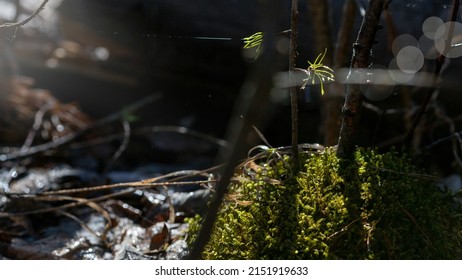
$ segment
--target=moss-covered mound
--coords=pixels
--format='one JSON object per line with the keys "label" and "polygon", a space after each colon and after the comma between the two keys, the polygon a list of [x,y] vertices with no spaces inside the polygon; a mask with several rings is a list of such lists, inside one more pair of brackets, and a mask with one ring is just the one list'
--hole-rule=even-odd
{"label": "moss-covered mound", "polygon": [[[301,173],[291,176],[287,157],[275,153],[257,161],[249,161],[236,176],[237,180],[231,184],[229,194],[221,210],[211,240],[202,256],[207,259],[458,259],[462,258],[461,237],[461,223],[459,206],[452,203],[452,198],[438,190],[433,182],[419,173],[407,157],[392,153],[380,155],[373,151],[359,149],[352,160],[339,160],[332,149],[327,149],[323,152],[307,156]],[[198,229],[199,219],[191,221],[192,232]]]}

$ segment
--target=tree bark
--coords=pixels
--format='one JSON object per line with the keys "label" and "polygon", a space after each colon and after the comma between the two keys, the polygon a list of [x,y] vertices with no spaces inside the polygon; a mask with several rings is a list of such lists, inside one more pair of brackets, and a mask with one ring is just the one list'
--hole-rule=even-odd
{"label": "tree bark", "polygon": [[345,102],[342,111],[342,125],[340,131],[340,135],[336,154],[340,157],[348,157],[353,152],[354,148],[360,121],[362,105],[362,94],[358,83],[351,77],[356,75],[369,65],[369,58],[371,49],[375,42],[375,36],[376,32],[379,28],[379,23],[381,14],[384,7],[385,0],[371,0],[365,15],[356,41],[353,46],[353,53],[350,67],[350,71],[347,78],[347,89]]}

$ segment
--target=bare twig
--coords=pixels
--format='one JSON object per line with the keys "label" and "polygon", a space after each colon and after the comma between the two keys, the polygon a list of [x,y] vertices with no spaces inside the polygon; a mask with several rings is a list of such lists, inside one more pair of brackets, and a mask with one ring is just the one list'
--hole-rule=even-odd
{"label": "bare twig", "polygon": [[175,207],[169,194],[167,186],[162,186],[162,188],[164,191],[168,205],[169,212],[168,223],[171,224],[175,223]]}
{"label": "bare twig", "polygon": [[[98,238],[102,238],[102,235],[98,232],[97,232],[92,229],[82,220],[76,216],[65,211],[61,210],[56,210],[56,212],[73,220],[80,224],[80,226]],[[104,240],[103,241],[104,243]]]}
{"label": "bare twig", "polygon": [[29,16],[23,20],[18,22],[10,22],[4,23],[0,25],[0,29],[5,28],[19,28],[19,27],[24,25],[31,21],[34,18],[44,9],[49,0],[44,0],[36,10]]}
{"label": "bare twig", "polygon": [[[156,177],[134,182],[128,182],[111,184],[71,189],[64,189],[60,190],[43,192],[35,194],[25,193],[0,192],[0,194],[9,197],[23,197],[46,196],[60,195],[67,194],[65,195],[73,194],[106,190],[120,188],[126,188],[131,187],[139,189],[156,188],[162,186],[167,186],[171,187],[189,185],[206,185],[218,181],[211,176],[210,177],[211,172],[215,171],[223,166],[219,165],[203,170],[185,170],[174,172]],[[197,176],[201,176],[206,178],[205,180],[181,181]],[[0,211],[0,217],[2,214]]]}
{"label": "bare twig", "polygon": [[30,147],[26,149],[17,150],[9,153],[0,154],[0,161],[8,161],[33,155],[55,148],[70,142],[80,136],[95,128],[96,128],[121,118],[128,111],[133,111],[143,106],[160,98],[160,94],[156,95],[149,96],[130,105],[122,111],[114,113],[100,120],[92,125],[85,128],[79,131],[62,137],[53,141],[38,145]]}
{"label": "bare twig", "polygon": [[123,130],[124,130],[122,142],[117,150],[106,165],[103,174],[105,174],[110,170],[112,166],[122,154],[126,149],[129,143],[130,139],[131,130],[129,122],[125,120],[122,120]]}
{"label": "bare twig", "polygon": [[290,89],[291,111],[291,131],[292,156],[294,168],[294,172],[297,173],[300,168],[299,156],[298,147],[298,113],[298,87],[292,86],[293,75],[295,68],[297,53],[297,47],[298,31],[297,27],[298,13],[298,0],[292,0],[291,13],[291,30],[290,37],[289,60],[289,84],[291,85]]}
{"label": "bare twig", "polygon": [[[227,141],[213,136],[184,126],[164,125],[157,126],[142,127],[134,129],[131,132],[132,135],[140,135],[145,136],[152,133],[153,134],[157,133],[170,132],[185,135],[205,141],[215,145],[218,147],[227,147],[228,145]],[[107,135],[98,138],[76,143],[69,144],[69,148],[74,149],[79,149],[98,145],[110,142],[115,140],[120,139],[125,137],[125,132],[120,133],[115,133]]]}
{"label": "bare twig", "polygon": [[[29,16],[23,20],[18,22],[8,22],[0,25],[0,29],[13,28],[14,28],[14,31],[12,37],[8,39],[13,42],[16,37],[16,35],[19,28],[20,27],[26,24],[36,17],[45,7],[45,5],[50,1],[48,0],[44,0],[36,10]],[[19,0],[15,3],[17,11],[15,16],[15,20],[17,19],[20,13],[19,10],[20,6],[19,1]]]}
{"label": "bare twig", "polygon": [[439,145],[456,137],[459,139],[461,138],[462,132],[462,131],[458,131],[460,132],[455,132],[448,136],[438,139],[425,147],[424,150],[426,151],[430,150]]}
{"label": "bare twig", "polygon": [[32,145],[35,138],[39,130],[43,123],[43,119],[46,113],[53,107],[54,103],[55,102],[48,102],[40,108],[36,113],[34,118],[34,122],[32,127],[29,132],[23,145],[21,149],[23,150],[27,150]]}
{"label": "bare twig", "polygon": [[[97,235],[103,240],[106,245],[108,245],[106,237],[107,232],[112,228],[113,223],[109,213],[101,206],[90,199],[68,196],[59,195],[57,196],[34,196],[33,199],[37,201],[74,201],[81,205],[85,205],[93,209],[102,215],[107,221],[106,225],[104,229],[103,233]],[[55,209],[55,211],[62,213],[62,209]],[[46,211],[49,208],[45,208]]]}
{"label": "bare twig", "polygon": [[[216,182],[216,180],[211,180],[206,180],[189,181],[175,182],[166,182],[146,183],[142,181],[138,182],[123,183],[93,187],[85,188],[87,191],[91,190],[91,191],[117,188],[124,187],[128,189],[117,192],[83,200],[77,197],[69,196],[67,200],[72,200],[76,201],[58,206],[22,212],[0,212],[0,218],[23,216],[47,213],[71,208],[84,205],[88,205],[89,202],[94,203],[133,193],[137,190],[142,190],[161,187],[170,187],[190,185],[198,185],[207,184],[211,182]],[[49,192],[38,194],[1,193],[4,195],[15,197],[19,197],[27,199],[46,201],[54,201],[63,200],[61,193],[73,193],[86,192],[82,189],[71,189],[73,190],[68,190]]]}
{"label": "bare twig", "polygon": [[437,117],[448,124],[450,132],[452,136],[451,138],[452,140],[452,149],[453,155],[456,161],[459,166],[459,168],[462,168],[462,160],[460,155],[461,147],[461,141],[460,134],[456,133],[456,129],[455,122],[448,116],[444,110],[444,109],[439,106],[435,106],[435,116]]}

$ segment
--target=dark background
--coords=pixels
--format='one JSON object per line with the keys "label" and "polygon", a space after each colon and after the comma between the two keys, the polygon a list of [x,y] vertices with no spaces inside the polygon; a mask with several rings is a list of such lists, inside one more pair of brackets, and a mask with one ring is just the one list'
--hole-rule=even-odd
{"label": "dark background", "polygon": [[[231,1],[205,0],[191,2],[183,0],[169,1],[160,0],[152,1],[64,0],[57,10],[59,18],[55,25],[59,27],[54,34],[44,34],[57,48],[65,41],[72,41],[80,45],[84,52],[102,46],[109,50],[109,59],[104,61],[62,59],[57,68],[48,68],[44,64],[53,52],[18,56],[23,74],[36,78],[36,86],[49,89],[63,102],[77,102],[85,112],[96,117],[105,116],[151,93],[162,93],[162,99],[138,113],[142,124],[157,125],[184,125],[218,137],[223,137],[237,96],[253,61],[242,57],[242,38],[258,31],[258,1],[236,0]],[[445,1],[391,1],[390,8],[397,34],[409,33],[418,38],[422,34],[421,24],[429,16],[435,15],[446,19],[450,10]],[[320,93],[318,87],[308,87],[306,92],[300,93],[300,142],[323,142],[320,135],[321,113]],[[290,144],[290,112],[288,94],[271,105],[266,116],[268,126],[260,128],[274,146]],[[317,28],[311,21],[308,3],[300,0],[298,57],[297,66],[305,68],[308,60],[313,60],[317,55],[314,49],[313,31]],[[458,106],[452,100],[458,95],[459,87],[455,72],[458,67],[458,59],[454,59],[445,73],[446,79],[443,85],[442,100],[454,114],[458,114]],[[389,48],[390,44],[386,28],[377,33],[377,43],[370,58],[374,64],[387,65],[392,56]],[[360,143],[368,145],[379,118],[376,113],[366,111],[363,119],[364,129]],[[331,9],[332,36],[335,41],[340,22],[343,1],[330,1]],[[390,133],[381,133],[388,138],[401,123],[401,119],[392,117],[383,122],[383,132],[390,128]],[[281,11],[285,18],[281,25],[281,31],[289,28],[290,1],[286,1],[285,10]],[[362,18],[357,14],[355,30],[351,36],[353,44]],[[231,40],[207,40],[193,37],[227,38]],[[413,98],[418,102],[422,95],[414,93]],[[428,61],[426,70],[431,72],[432,62]],[[281,63],[281,70],[287,69],[287,64]],[[368,1],[357,1],[366,6]],[[375,105],[383,106],[383,102]]]}

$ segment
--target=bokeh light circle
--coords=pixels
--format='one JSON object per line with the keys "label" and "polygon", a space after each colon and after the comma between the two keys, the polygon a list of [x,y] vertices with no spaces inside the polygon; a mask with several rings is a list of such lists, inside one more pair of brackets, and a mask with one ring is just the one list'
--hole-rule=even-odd
{"label": "bokeh light circle", "polygon": [[424,56],[422,52],[418,47],[412,46],[406,46],[400,50],[396,56],[396,64],[400,70],[406,73],[413,74],[419,71],[422,67],[424,63]]}
{"label": "bokeh light circle", "polygon": [[439,53],[444,55],[449,58],[456,58],[462,56],[462,47],[453,47],[447,46],[448,33],[452,24],[453,30],[452,35],[451,46],[460,43],[462,34],[462,24],[458,22],[447,22],[440,27],[438,32],[443,32],[445,36],[441,36],[438,40],[435,41],[435,47]]}
{"label": "bokeh light circle", "polygon": [[414,73],[407,73],[400,70],[397,64],[397,59],[393,58],[390,62],[388,66],[389,74],[391,78],[399,84],[403,84],[407,83],[413,79],[414,75]]}
{"label": "bokeh light circle", "polygon": [[444,23],[442,19],[438,17],[433,16],[428,18],[423,22],[422,27],[423,34],[428,38],[434,40],[438,39],[439,38],[444,35],[445,30],[441,28],[443,27],[444,29]]}
{"label": "bokeh light circle", "polygon": [[392,51],[395,56],[396,56],[401,49],[407,46],[413,46],[417,47],[418,46],[418,42],[416,38],[413,36],[409,34],[402,34],[398,36],[397,36],[393,42],[392,47]]}
{"label": "bokeh light circle", "polygon": [[438,57],[439,53],[435,47],[435,41],[432,39],[430,39],[424,35],[422,35],[419,39],[418,44],[420,49],[424,55],[425,58],[428,59],[435,59]]}

